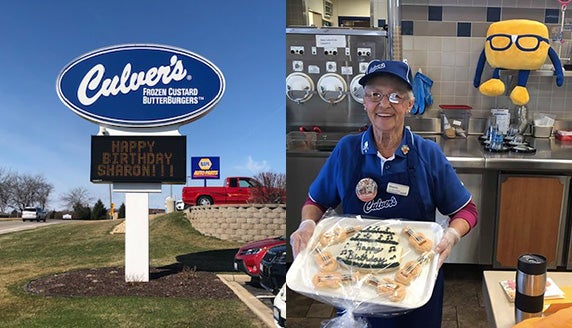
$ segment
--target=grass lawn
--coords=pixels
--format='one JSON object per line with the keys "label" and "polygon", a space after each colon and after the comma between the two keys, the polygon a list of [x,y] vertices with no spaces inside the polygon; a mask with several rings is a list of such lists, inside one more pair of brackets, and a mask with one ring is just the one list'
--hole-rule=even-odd
{"label": "grass lawn", "polygon": [[[45,297],[26,294],[24,287],[28,281],[44,276],[76,269],[116,266],[124,266],[124,234],[109,234],[119,221],[74,221],[65,224],[53,225],[32,230],[0,235],[0,327],[202,327],[263,327],[262,322],[239,300],[217,300],[153,297]],[[201,261],[201,254],[209,254],[214,250],[233,252],[240,244],[203,236],[193,229],[182,213],[178,212],[153,219],[150,224],[150,262],[153,267],[164,266],[191,259],[196,263],[197,270],[208,268],[211,272],[221,268],[231,268],[232,263],[217,263],[215,255]]]}

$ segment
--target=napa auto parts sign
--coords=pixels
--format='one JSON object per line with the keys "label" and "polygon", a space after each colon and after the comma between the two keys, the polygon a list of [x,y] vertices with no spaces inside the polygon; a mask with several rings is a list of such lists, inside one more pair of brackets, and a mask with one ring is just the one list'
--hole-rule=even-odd
{"label": "napa auto parts sign", "polygon": [[127,44],[100,49],[86,54],[69,63],[61,72],[57,80],[57,93],[63,103],[81,117],[99,124],[124,127],[154,127],[184,124],[202,117],[216,105],[224,93],[225,83],[223,74],[213,63],[198,55],[183,49],[162,45],[149,45]]}

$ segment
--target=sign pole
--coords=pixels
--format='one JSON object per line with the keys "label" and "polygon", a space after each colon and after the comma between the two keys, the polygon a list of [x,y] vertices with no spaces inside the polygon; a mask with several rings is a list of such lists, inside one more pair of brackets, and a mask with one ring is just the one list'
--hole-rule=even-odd
{"label": "sign pole", "polygon": [[130,192],[125,194],[126,206],[125,248],[125,282],[149,282],[149,210],[149,193],[140,193]]}
{"label": "sign pole", "polygon": [[147,183],[114,183],[114,192],[125,192],[126,219],[125,234],[125,282],[149,282],[149,193],[161,193],[161,184]]}

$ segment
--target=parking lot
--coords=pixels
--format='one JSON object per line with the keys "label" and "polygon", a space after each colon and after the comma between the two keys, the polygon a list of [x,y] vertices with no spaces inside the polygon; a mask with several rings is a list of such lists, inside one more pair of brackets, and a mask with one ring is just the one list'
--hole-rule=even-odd
{"label": "parking lot", "polygon": [[259,300],[268,307],[272,310],[273,303],[275,295],[274,295],[270,292],[259,286],[253,285],[251,282],[247,281],[243,283],[242,282],[242,287],[245,289]]}
{"label": "parking lot", "polygon": [[250,277],[244,274],[221,274],[217,276],[249,307],[249,309],[269,327],[275,327],[272,310],[274,297],[271,293],[260,288],[250,285]]}

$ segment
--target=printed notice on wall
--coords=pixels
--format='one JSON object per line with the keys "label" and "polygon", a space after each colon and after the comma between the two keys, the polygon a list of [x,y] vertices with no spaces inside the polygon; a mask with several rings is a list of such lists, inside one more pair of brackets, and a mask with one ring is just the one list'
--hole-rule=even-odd
{"label": "printed notice on wall", "polygon": [[345,48],[346,46],[346,39],[345,35],[316,35],[316,46],[318,47],[329,48]]}
{"label": "printed notice on wall", "polygon": [[91,171],[90,180],[95,183],[114,182],[159,183],[182,184],[186,183],[186,136],[92,136],[91,153]]}

